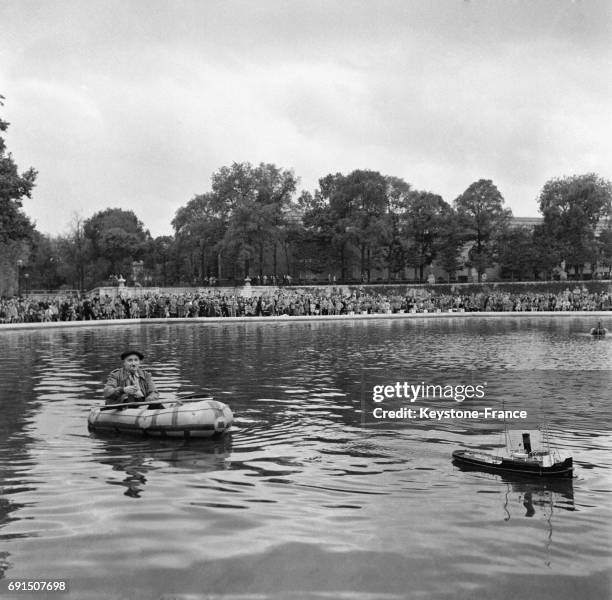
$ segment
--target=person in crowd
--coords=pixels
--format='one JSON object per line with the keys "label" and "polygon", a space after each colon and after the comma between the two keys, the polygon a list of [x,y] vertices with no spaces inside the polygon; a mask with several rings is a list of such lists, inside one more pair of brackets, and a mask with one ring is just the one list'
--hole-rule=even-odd
{"label": "person in crowd", "polygon": [[220,291],[211,290],[185,294],[145,294],[137,299],[113,298],[108,296],[88,298],[75,295],[60,295],[41,298],[0,298],[0,323],[47,322],[131,318],[224,317],[298,315],[341,315],[378,313],[467,312],[612,311],[612,295],[609,291],[591,292],[583,288],[567,289],[558,293],[535,293],[496,291],[465,293],[460,291],[437,293],[431,290],[411,289],[405,295],[376,293],[361,289],[347,295],[340,290],[297,289],[281,287],[251,298],[234,295],[225,295]]}

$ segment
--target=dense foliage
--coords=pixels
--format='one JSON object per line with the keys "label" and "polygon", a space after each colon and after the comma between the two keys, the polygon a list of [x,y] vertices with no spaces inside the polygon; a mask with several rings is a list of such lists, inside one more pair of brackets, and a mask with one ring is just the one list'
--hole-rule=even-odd
{"label": "dense foliage", "polygon": [[[481,179],[473,183],[450,204],[434,192],[417,190],[400,178],[361,168],[347,174],[331,173],[319,179],[317,190],[297,192],[299,180],[293,171],[270,164],[235,163],[219,168],[212,176],[210,190],[196,195],[177,211],[172,221],[173,235],[153,238],[133,211],[108,207],[85,220],[76,214],[67,234],[55,237],[40,235],[22,209],[22,198],[30,197],[37,177],[34,168],[20,173],[0,136],[0,294],[14,293],[26,282],[30,289],[87,288],[116,282],[121,276],[134,285],[199,285],[220,282],[242,282],[248,275],[258,283],[313,281],[366,283],[430,280],[434,265],[445,272],[445,281],[454,281],[459,270],[469,268],[479,282],[487,269],[498,264],[503,279],[521,280],[563,278],[570,271],[580,278],[585,264],[612,264],[612,183],[592,174],[553,179],[545,183],[538,199],[543,224],[530,228],[516,228],[500,191],[491,180]],[[9,126],[0,119],[0,134]]]}
{"label": "dense foliage", "polygon": [[[36,179],[37,173],[32,167],[20,173],[12,156],[7,150],[6,143],[2,134],[7,131],[9,123],[0,118],[0,290],[17,291],[15,283],[21,275],[21,265],[28,259],[30,247],[34,240],[35,232],[34,226],[23,210],[22,203],[24,198],[30,198]],[[0,95],[0,107],[3,103],[4,97]]]}

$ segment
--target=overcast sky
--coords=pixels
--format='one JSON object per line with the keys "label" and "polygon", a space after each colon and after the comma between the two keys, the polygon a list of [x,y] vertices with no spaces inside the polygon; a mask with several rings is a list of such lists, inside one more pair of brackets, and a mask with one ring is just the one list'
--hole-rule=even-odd
{"label": "overcast sky", "polygon": [[395,1],[149,0],[0,0],[0,92],[6,99],[0,115],[11,123],[6,141],[21,170],[33,165],[39,172],[37,188],[23,207],[43,233],[65,233],[75,211],[86,217],[109,206],[133,209],[153,235],[170,234],[174,212],[197,194],[210,190],[210,175],[220,167],[235,162],[268,162],[296,171],[302,189],[313,191],[324,174],[367,168],[403,178],[415,188],[439,193],[449,204],[476,179],[493,179],[515,216],[537,216],[537,196],[544,183],[552,177],[593,172],[612,180],[612,2],[608,0],[399,0]]}

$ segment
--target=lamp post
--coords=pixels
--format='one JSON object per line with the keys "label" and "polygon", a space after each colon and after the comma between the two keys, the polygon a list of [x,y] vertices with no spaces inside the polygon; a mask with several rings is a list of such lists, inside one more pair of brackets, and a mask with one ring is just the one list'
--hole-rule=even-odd
{"label": "lamp post", "polygon": [[55,282],[57,288],[58,276],[58,268],[61,261],[60,257],[54,256],[49,258],[49,268],[46,274],[45,281],[46,289],[51,290],[52,286]]}

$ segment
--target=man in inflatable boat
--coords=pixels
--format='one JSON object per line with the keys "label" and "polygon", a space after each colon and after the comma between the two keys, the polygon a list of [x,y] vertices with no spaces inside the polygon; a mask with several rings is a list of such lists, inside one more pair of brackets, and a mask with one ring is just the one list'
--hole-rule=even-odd
{"label": "man in inflatable boat", "polygon": [[112,371],[108,377],[104,390],[105,404],[152,402],[149,408],[163,408],[163,404],[158,404],[159,394],[151,375],[140,366],[144,356],[139,350],[127,350],[120,355],[123,362],[123,367]]}

